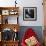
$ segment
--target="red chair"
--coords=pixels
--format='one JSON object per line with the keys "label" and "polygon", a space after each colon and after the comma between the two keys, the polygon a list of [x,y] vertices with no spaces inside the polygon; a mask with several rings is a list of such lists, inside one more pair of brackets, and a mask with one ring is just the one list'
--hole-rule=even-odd
{"label": "red chair", "polygon": [[[25,40],[33,36],[37,39],[37,35],[36,34],[33,30],[34,29],[28,28],[25,33],[23,38],[22,39],[21,46],[27,46],[27,43],[26,45]],[[40,42],[37,40],[38,41],[36,45],[34,46],[41,46]]]}

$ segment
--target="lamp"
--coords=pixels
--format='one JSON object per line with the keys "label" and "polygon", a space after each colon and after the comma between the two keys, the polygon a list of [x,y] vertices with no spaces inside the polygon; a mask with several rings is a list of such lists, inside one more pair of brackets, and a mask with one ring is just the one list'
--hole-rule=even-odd
{"label": "lamp", "polygon": [[17,3],[16,1],[18,0],[15,0],[15,8]]}

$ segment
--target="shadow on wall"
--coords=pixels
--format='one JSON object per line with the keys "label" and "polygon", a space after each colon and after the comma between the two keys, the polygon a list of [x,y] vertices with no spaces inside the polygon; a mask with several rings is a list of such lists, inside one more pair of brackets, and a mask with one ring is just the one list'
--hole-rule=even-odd
{"label": "shadow on wall", "polygon": [[19,35],[20,43],[22,39],[26,30],[29,28],[31,28],[35,31],[33,32],[36,32],[38,38],[41,43],[43,43],[43,35],[42,31],[43,33],[42,26],[21,26],[20,28]]}

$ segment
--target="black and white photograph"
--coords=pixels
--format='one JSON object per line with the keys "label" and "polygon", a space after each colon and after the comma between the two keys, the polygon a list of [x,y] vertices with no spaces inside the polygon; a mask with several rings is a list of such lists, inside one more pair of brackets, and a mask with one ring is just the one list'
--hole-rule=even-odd
{"label": "black and white photograph", "polygon": [[35,7],[24,7],[23,10],[23,20],[24,20],[31,21],[29,20],[33,21],[37,19],[37,8]]}

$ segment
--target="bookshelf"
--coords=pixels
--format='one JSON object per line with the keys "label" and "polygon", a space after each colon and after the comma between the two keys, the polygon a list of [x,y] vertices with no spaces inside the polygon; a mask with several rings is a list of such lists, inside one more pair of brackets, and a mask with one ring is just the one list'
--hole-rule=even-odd
{"label": "bookshelf", "polygon": [[[16,40],[16,38],[14,38],[15,37],[15,33],[17,37],[19,36],[17,36],[18,35],[18,31],[19,31],[19,23],[18,23],[18,17],[19,17],[19,7],[0,7],[0,36],[1,38],[0,38],[0,46],[18,46],[18,42],[20,41],[18,39]],[[13,38],[13,39],[11,39],[9,40],[10,37],[9,37],[11,35],[11,38]],[[3,34],[5,37],[2,37]],[[12,34],[14,34],[12,37]],[[5,34],[5,32],[7,33]],[[9,34],[8,32],[10,32]],[[12,34],[10,34],[12,32]],[[7,35],[7,36],[5,36],[5,35]],[[5,34],[5,35],[4,35]],[[7,37],[7,38],[6,37]],[[5,40],[6,39],[6,40]],[[8,39],[8,40],[7,40]]]}

